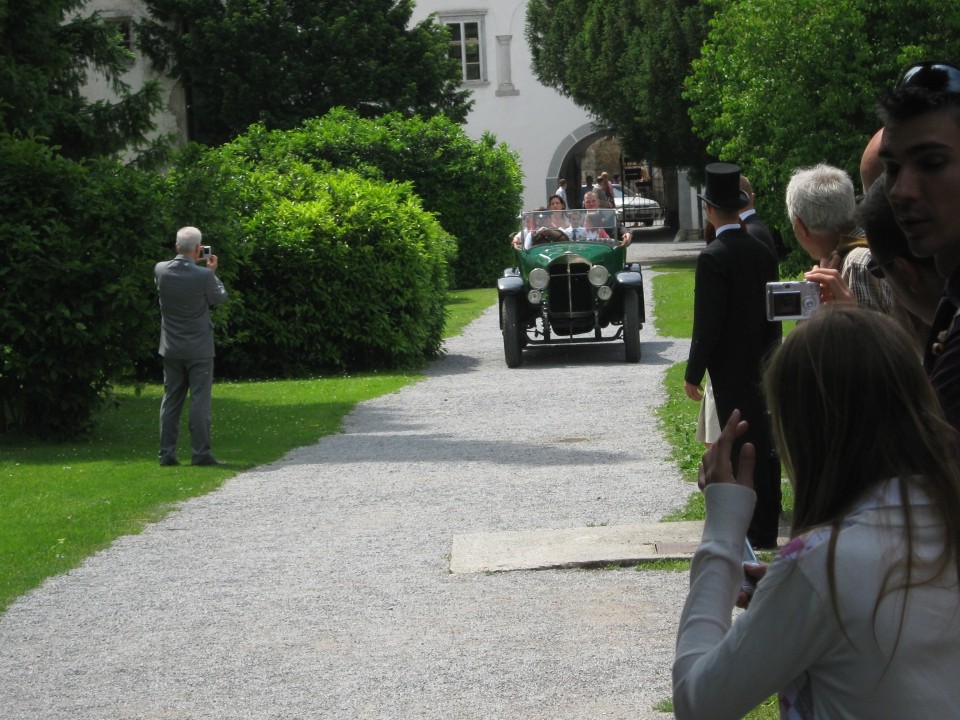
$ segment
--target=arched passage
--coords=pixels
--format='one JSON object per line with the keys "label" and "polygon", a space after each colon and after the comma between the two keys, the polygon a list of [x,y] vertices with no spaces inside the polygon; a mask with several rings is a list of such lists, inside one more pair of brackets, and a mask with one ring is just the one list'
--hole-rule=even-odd
{"label": "arched passage", "polygon": [[546,182],[546,196],[553,194],[561,178],[567,179],[571,203],[574,194],[579,192],[582,159],[587,148],[605,135],[596,129],[593,123],[586,123],[577,128],[564,137],[557,147],[549,161]]}

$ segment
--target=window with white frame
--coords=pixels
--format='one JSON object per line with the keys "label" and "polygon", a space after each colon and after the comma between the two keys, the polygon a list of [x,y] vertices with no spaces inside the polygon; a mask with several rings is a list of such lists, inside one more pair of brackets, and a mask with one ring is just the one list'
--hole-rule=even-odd
{"label": "window with white frame", "polygon": [[464,82],[468,84],[487,81],[483,50],[483,16],[476,16],[465,16],[447,17],[440,19],[450,32],[450,41],[449,56],[460,63]]}

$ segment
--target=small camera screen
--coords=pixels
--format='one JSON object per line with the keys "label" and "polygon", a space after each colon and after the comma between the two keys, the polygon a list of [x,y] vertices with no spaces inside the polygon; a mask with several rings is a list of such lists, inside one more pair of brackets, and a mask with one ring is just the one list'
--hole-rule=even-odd
{"label": "small camera screen", "polygon": [[784,293],[775,293],[773,296],[773,308],[775,316],[786,316],[801,315],[801,292],[786,292]]}

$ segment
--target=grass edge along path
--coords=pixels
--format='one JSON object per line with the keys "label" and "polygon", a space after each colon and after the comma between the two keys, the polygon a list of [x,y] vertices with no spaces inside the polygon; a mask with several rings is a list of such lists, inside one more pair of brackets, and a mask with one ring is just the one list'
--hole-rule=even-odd
{"label": "grass edge along path", "polygon": [[[139,394],[131,387],[115,388],[117,406],[100,411],[94,431],[81,441],[59,444],[13,438],[0,437],[0,597],[0,615],[19,596],[41,585],[45,579],[79,566],[86,558],[110,545],[119,536],[141,533],[146,525],[164,518],[180,502],[213,491],[240,471],[277,460],[290,451],[340,431],[343,419],[360,402],[393,392],[424,377],[419,371],[362,373],[309,379],[256,382],[216,382],[214,393],[214,445],[217,456],[229,466],[160,468],[156,460],[161,385],[145,386]],[[496,300],[495,288],[450,292],[445,337],[457,335]],[[189,438],[185,412],[180,439]]]}
{"label": "grass edge along path", "polygon": [[[664,387],[668,398],[656,410],[659,426],[671,448],[671,459],[678,465],[682,478],[695,483],[704,445],[694,438],[699,414],[699,404],[688,400],[684,390],[684,373],[687,365],[684,361],[672,365],[664,375]],[[677,263],[655,264],[651,268],[659,274],[653,277],[656,326],[659,335],[676,338],[690,338],[692,334],[692,304],[695,260]],[[704,520],[705,508],[702,492],[691,493],[685,507],[665,517],[662,521]],[[771,696],[745,716],[743,720],[777,720],[780,716],[777,696]],[[654,710],[669,714],[673,713],[672,698],[656,704]],[[784,504],[792,507],[792,496],[788,497],[789,485],[784,484]],[[761,557],[768,562],[773,557]]]}

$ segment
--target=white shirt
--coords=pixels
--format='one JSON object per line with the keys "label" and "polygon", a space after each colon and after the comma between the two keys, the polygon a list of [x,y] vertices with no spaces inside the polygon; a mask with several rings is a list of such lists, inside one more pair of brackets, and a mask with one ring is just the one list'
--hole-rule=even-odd
{"label": "white shirt", "polygon": [[[675,716],[681,720],[738,719],[775,692],[781,694],[781,717],[873,720],[956,717],[960,703],[960,593],[953,564],[940,581],[911,587],[899,636],[903,591],[897,590],[885,595],[874,622],[874,608],[892,563],[902,557],[904,518],[895,481],[889,481],[845,518],[836,547],[836,590],[842,628],[831,604],[827,565],[830,529],[822,529],[797,537],[782,550],[760,582],[749,607],[732,623],[732,609],[742,582],[742,547],[756,497],[752,490],[733,484],[709,485],[705,492],[707,510],[703,539],[691,566],[691,588],[681,618],[673,671]],[[939,558],[944,546],[943,526],[938,512],[921,493],[912,491],[914,551],[926,559]]]}

